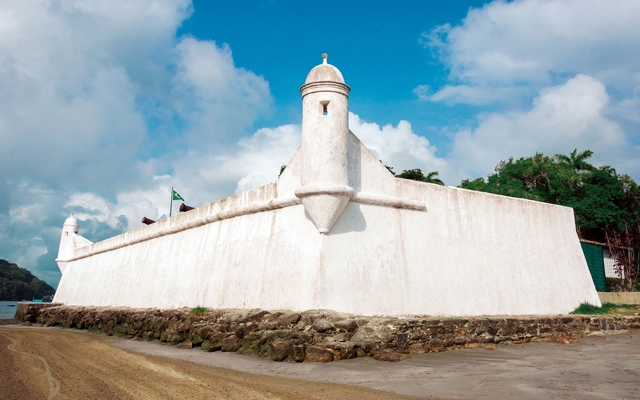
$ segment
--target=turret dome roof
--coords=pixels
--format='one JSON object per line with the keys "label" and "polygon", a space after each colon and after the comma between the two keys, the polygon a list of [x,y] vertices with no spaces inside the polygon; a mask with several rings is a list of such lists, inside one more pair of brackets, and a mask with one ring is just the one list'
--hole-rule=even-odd
{"label": "turret dome roof", "polygon": [[323,63],[313,68],[309,73],[306,79],[305,84],[316,82],[324,82],[328,81],[341,83],[344,84],[345,82],[342,74],[336,67],[332,65],[327,63],[327,54],[322,54]]}
{"label": "turret dome roof", "polygon": [[72,212],[71,216],[66,219],[63,225],[69,225],[78,226],[78,223],[76,218],[75,218],[73,213]]}

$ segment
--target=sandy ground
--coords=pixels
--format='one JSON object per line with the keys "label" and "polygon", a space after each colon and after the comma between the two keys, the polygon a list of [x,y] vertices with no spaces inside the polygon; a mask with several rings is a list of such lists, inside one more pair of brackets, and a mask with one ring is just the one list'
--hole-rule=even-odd
{"label": "sandy ground", "polygon": [[[12,399],[223,399],[384,399],[396,396],[367,388],[318,382],[308,382],[272,376],[257,375],[198,364],[183,360],[131,352],[112,345],[125,340],[100,335],[56,329],[37,329],[0,327],[0,398],[7,400]],[[183,352],[201,352],[198,350],[183,350]]]}
{"label": "sandy ground", "polygon": [[156,342],[145,342],[57,329],[0,328],[0,398],[11,392],[10,399],[45,398],[59,389],[58,398],[347,398],[360,399],[401,398],[400,394],[424,398],[492,398],[640,399],[640,334],[636,333],[598,338],[584,338],[577,344],[532,343],[514,346],[501,346],[496,350],[473,349],[417,355],[399,363],[378,362],[370,358],[341,361],[327,364],[281,363],[233,353],[206,353],[199,350],[183,350]]}

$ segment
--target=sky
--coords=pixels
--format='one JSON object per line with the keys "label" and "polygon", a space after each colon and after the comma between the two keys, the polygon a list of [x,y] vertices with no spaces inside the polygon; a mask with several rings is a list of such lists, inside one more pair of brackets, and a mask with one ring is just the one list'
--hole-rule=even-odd
{"label": "sky", "polygon": [[168,217],[172,186],[192,206],[200,206],[273,181],[300,144],[301,102],[299,89],[310,69],[321,62],[321,53],[329,53],[328,61],[340,69],[350,87],[350,128],[378,158],[397,171],[419,168],[426,172],[437,171],[448,186],[490,174],[501,159],[591,150],[593,165],[608,165],[640,182],[640,12],[640,2],[627,0],[411,1],[287,1],[111,0],[105,3],[86,0],[3,0],[0,4],[0,191],[0,257],[26,268],[55,287],[61,279],[56,260],[62,224],[72,211],[79,220],[80,234],[94,242],[140,227],[143,216],[156,220]]}

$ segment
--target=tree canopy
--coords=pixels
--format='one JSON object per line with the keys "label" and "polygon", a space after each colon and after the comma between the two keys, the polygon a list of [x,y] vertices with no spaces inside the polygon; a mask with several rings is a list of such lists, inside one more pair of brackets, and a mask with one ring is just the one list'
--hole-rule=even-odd
{"label": "tree canopy", "polygon": [[0,301],[32,300],[34,298],[41,298],[52,295],[56,292],[50,285],[34,276],[26,269],[18,266],[3,259],[0,259]]}
{"label": "tree canopy", "polygon": [[436,184],[440,185],[444,185],[444,182],[438,178],[439,172],[435,171],[431,172],[426,175],[424,175],[421,169],[413,169],[409,170],[405,170],[401,173],[396,175],[396,177],[400,178],[413,180]]}
{"label": "tree canopy", "polygon": [[438,178],[439,172],[435,171],[431,172],[426,175],[425,176],[421,169],[417,169],[405,170],[400,174],[396,174],[392,167],[385,165],[391,174],[398,178],[400,178],[419,181],[441,185],[444,185],[444,182]]}

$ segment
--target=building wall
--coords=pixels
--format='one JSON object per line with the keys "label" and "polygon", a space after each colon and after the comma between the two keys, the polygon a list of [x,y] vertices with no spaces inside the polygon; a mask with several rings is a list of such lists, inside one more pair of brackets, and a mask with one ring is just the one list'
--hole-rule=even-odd
{"label": "building wall", "polygon": [[[435,315],[557,314],[570,312],[583,302],[600,304],[575,232],[572,208],[394,178],[354,135],[349,134],[349,183],[357,192],[327,236],[319,234],[300,202],[293,201],[292,193],[300,184],[300,156],[298,151],[277,182],[92,245],[76,249],[76,259],[68,262],[54,301],[74,305],[150,307],[164,308],[204,306],[213,308],[324,309],[368,315],[430,314]],[[426,203],[426,210],[387,206],[375,199],[403,199]],[[357,200],[359,195],[375,201]]]}
{"label": "building wall", "polygon": [[591,243],[581,242],[580,244],[584,253],[593,282],[597,291],[605,292],[607,290],[606,283],[605,265],[603,255],[604,247]]}
{"label": "building wall", "polygon": [[611,254],[607,248],[602,249],[603,254],[605,274],[606,278],[615,278],[619,279],[624,278],[624,270],[621,270],[621,276],[617,273],[615,264],[617,259]]}
{"label": "building wall", "polygon": [[640,306],[640,292],[598,292],[599,297],[602,303],[608,303],[628,305],[636,305]]}

